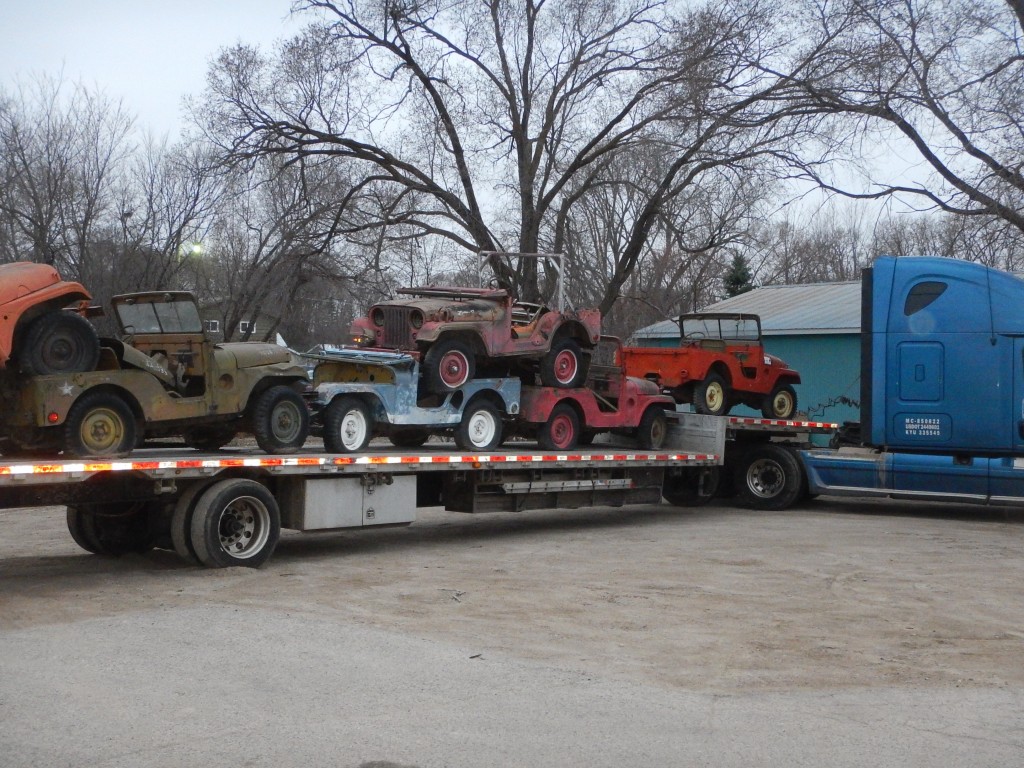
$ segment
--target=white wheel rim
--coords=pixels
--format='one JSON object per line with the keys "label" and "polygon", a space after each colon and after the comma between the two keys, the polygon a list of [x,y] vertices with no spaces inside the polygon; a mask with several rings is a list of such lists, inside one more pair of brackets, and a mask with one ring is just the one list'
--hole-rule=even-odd
{"label": "white wheel rim", "polygon": [[366,438],[368,427],[366,418],[361,410],[353,408],[344,414],[340,426],[340,443],[348,450],[356,450],[362,446]]}
{"label": "white wheel rim", "polygon": [[485,410],[480,410],[472,414],[469,419],[467,426],[467,431],[468,437],[472,445],[477,448],[489,446],[493,440],[495,436],[497,428],[497,423],[493,414]]}
{"label": "white wheel rim", "polygon": [[270,515],[268,509],[260,500],[250,496],[233,499],[223,510],[218,521],[218,532],[220,544],[224,551],[236,559],[247,559],[256,555],[264,549],[270,534]]}

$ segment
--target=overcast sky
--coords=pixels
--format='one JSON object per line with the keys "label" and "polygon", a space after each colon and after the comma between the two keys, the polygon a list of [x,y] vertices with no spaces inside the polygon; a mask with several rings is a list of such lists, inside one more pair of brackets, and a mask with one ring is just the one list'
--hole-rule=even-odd
{"label": "overcast sky", "polygon": [[220,48],[242,42],[271,46],[275,40],[289,36],[301,26],[300,21],[288,15],[291,0],[0,0],[0,89],[10,90],[18,78],[24,81],[38,73],[57,76],[62,70],[67,82],[81,81],[91,89],[97,87],[113,99],[121,98],[127,110],[137,115],[139,126],[160,134],[176,135],[182,123],[182,97],[199,93],[204,87],[207,64]]}

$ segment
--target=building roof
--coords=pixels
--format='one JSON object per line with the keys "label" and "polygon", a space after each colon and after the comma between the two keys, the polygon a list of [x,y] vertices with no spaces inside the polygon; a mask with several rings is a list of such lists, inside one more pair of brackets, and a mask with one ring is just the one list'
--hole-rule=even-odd
{"label": "building roof", "polygon": [[[764,286],[703,308],[707,312],[727,312],[757,314],[761,319],[763,335],[768,336],[793,335],[851,334],[860,332],[860,281]],[[660,322],[638,330],[632,335],[632,339],[679,338],[679,328],[675,319]]]}

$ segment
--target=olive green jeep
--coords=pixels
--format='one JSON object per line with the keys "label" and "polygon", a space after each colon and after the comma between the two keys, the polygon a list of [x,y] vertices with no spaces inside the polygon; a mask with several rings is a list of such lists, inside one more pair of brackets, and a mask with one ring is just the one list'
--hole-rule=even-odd
{"label": "olive green jeep", "polygon": [[99,359],[93,370],[34,376],[7,370],[0,372],[0,404],[4,411],[0,428],[0,451],[8,455],[57,453],[79,457],[124,457],[148,438],[181,436],[190,447],[212,451],[231,441],[240,432],[253,433],[260,448],[269,453],[292,453],[301,448],[309,431],[309,409],[303,394],[310,389],[306,370],[297,355],[278,345],[258,342],[214,343],[206,338],[195,298],[187,292],[149,292],[117,296],[111,301],[121,338],[101,338]]}

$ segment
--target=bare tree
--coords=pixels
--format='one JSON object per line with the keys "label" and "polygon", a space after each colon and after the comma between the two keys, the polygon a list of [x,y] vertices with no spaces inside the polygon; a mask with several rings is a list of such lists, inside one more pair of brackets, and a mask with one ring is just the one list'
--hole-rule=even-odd
{"label": "bare tree", "polygon": [[[828,37],[830,41],[808,68],[794,76],[812,105],[841,116],[826,148],[848,157],[860,158],[895,135],[901,137],[907,150],[921,159],[927,172],[906,183],[874,170],[872,186],[865,190],[804,165],[804,174],[826,188],[857,198],[876,198],[895,195],[924,207],[970,216],[996,216],[1024,232],[1024,179],[1019,152],[1024,132],[1024,52],[1022,48],[1022,4],[1017,0],[797,0],[808,34]],[[892,166],[893,157],[881,158]]]}
{"label": "bare tree", "polygon": [[[318,12],[322,20],[268,58],[248,46],[224,51],[211,70],[208,91],[195,113],[231,162],[244,163],[265,155],[281,155],[289,161],[326,155],[355,165],[351,175],[393,187],[398,205],[383,209],[381,222],[416,227],[421,234],[441,236],[467,250],[541,251],[564,248],[572,209],[592,187],[606,183],[613,159],[645,146],[659,147],[668,160],[646,190],[597,304],[607,313],[625,286],[672,201],[723,168],[740,175],[795,148],[812,128],[812,117],[785,99],[791,82],[749,62],[783,64],[786,41],[775,34],[773,3],[726,1],[699,5],[661,0],[534,0],[514,4],[505,0],[406,1],[350,0],[343,2],[298,2],[297,8]],[[541,284],[531,261],[516,274],[499,268],[502,280],[526,299],[540,299]]]}

